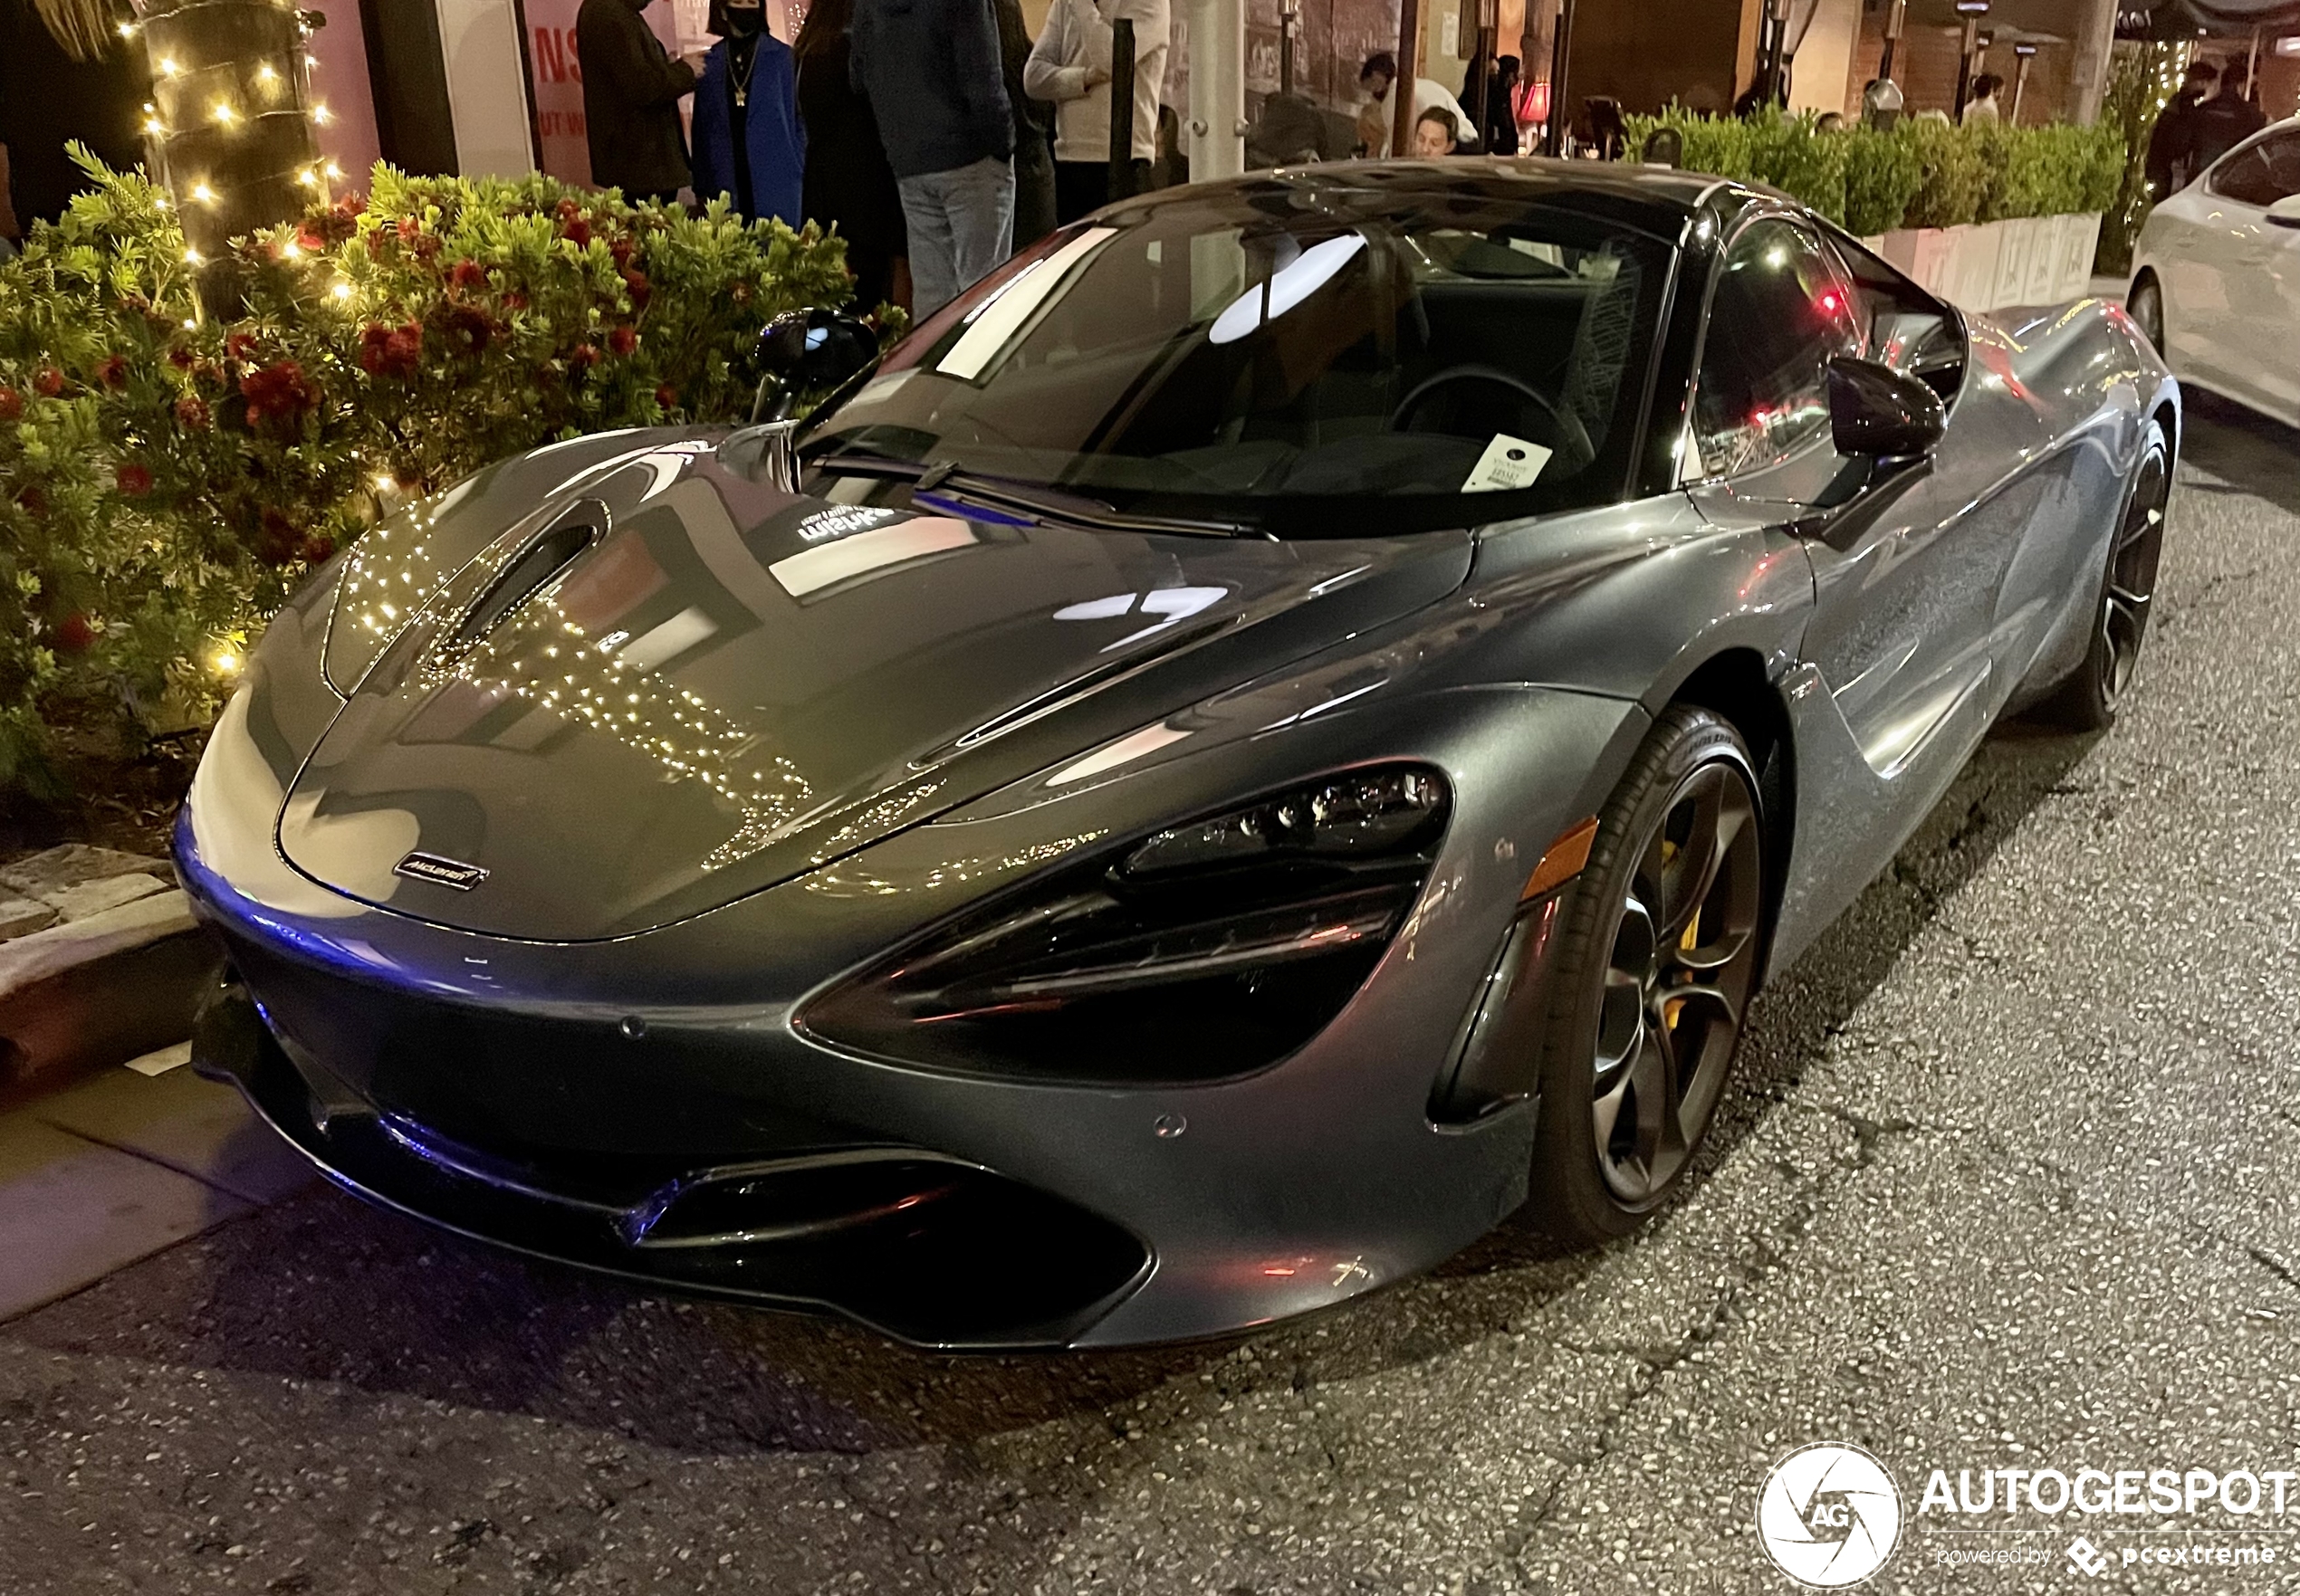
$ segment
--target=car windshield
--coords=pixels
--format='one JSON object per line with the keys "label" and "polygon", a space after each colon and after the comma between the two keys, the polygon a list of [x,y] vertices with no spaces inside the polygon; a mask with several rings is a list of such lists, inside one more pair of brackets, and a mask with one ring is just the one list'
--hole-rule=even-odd
{"label": "car windshield", "polygon": [[1276,179],[1145,204],[1058,234],[921,327],[855,397],[814,424],[804,457],[835,472],[894,462],[1084,495],[1125,514],[1215,521],[1290,536],[1357,536],[1464,525],[1617,501],[1628,478],[1670,251],[1644,234],[1525,194],[1446,190],[1413,194]]}

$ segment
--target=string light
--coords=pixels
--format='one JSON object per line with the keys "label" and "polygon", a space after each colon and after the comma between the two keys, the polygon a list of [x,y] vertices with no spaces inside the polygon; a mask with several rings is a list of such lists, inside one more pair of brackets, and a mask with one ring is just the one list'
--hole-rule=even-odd
{"label": "string light", "polygon": [[348,302],[353,297],[354,290],[350,282],[339,280],[331,290],[331,294],[337,301]]}
{"label": "string light", "polygon": [[212,112],[213,119],[220,125],[229,128],[235,124],[238,115],[236,110],[227,101],[219,100],[215,103]]}
{"label": "string light", "polygon": [[328,126],[331,122],[333,117],[324,103],[315,103],[311,111],[311,118],[316,125]]}
{"label": "string light", "polygon": [[184,258],[187,263],[196,266],[204,264],[204,258],[196,248],[187,246],[185,251]]}
{"label": "string light", "polygon": [[217,202],[218,196],[214,188],[205,180],[196,184],[192,191],[192,197],[200,203],[212,205]]}
{"label": "string light", "polygon": [[159,71],[164,77],[172,79],[182,75],[183,70],[179,63],[172,56],[162,58],[158,64]]}
{"label": "string light", "polygon": [[236,674],[242,666],[239,656],[230,649],[221,649],[211,656],[211,665],[217,674],[228,677]]}
{"label": "string light", "polygon": [[259,81],[268,85],[276,83],[280,78],[276,69],[267,61],[259,66],[256,75]]}

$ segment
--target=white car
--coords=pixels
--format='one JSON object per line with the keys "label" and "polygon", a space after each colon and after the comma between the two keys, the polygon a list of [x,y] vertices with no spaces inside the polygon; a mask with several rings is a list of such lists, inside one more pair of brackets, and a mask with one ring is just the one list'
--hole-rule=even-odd
{"label": "white car", "polygon": [[2183,382],[2214,392],[2300,427],[2300,118],[2275,124],[2234,148],[2189,186],[2158,205],[2145,224],[2136,247],[2133,276],[2126,300],[2131,313]]}

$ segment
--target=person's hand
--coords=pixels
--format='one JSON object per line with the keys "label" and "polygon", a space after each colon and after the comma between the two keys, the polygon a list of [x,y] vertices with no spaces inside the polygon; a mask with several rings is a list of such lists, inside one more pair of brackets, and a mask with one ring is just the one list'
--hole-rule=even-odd
{"label": "person's hand", "polygon": [[684,53],[679,59],[685,65],[699,78],[704,72],[707,59],[707,51],[695,50]]}
{"label": "person's hand", "polygon": [[1107,84],[1111,81],[1111,73],[1108,69],[1097,66],[1089,66],[1087,71],[1085,78],[1085,85],[1088,90]]}

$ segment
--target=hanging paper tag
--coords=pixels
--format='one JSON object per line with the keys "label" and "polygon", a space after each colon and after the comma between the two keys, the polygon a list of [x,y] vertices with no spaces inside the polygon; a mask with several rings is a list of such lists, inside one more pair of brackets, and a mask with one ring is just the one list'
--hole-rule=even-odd
{"label": "hanging paper tag", "polygon": [[1506,435],[1496,435],[1461,487],[1461,492],[1475,492],[1518,490],[1534,484],[1554,452],[1547,447]]}

